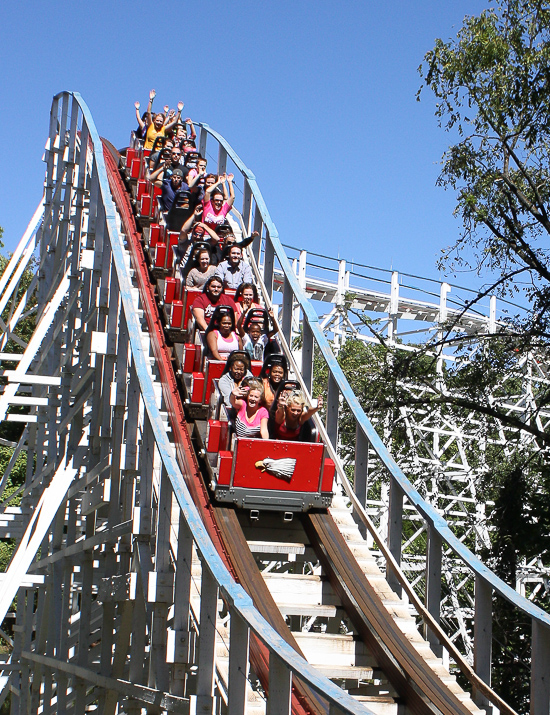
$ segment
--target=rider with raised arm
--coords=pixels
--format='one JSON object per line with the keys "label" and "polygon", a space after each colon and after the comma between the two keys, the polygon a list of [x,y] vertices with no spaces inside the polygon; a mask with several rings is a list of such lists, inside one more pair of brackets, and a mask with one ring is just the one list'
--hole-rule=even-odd
{"label": "rider with raised arm", "polygon": [[[153,116],[152,111],[152,105],[156,94],[156,90],[152,89],[149,95],[149,101],[147,109],[147,114],[145,123],[140,117],[138,120],[139,126],[143,131],[143,123],[147,127],[146,131],[144,149],[152,149],[154,141],[157,136],[166,136],[166,132],[174,126],[175,126],[179,119],[184,105],[181,101],[178,104],[178,113],[174,114],[174,118],[165,123],[167,118],[163,112],[157,113]],[[136,112],[137,116],[139,112],[139,102],[135,102]]]}
{"label": "rider with raised arm", "polygon": [[263,387],[261,382],[253,378],[249,379],[244,379],[239,387],[235,387],[231,394],[231,403],[237,411],[237,416],[235,422],[235,432],[237,437],[246,438],[256,438],[269,439],[268,424],[268,420],[269,416],[267,410],[262,406],[263,396]]}
{"label": "rider with raised arm", "polygon": [[318,397],[316,407],[306,407],[306,401],[303,393],[299,390],[295,390],[289,393],[283,392],[279,398],[277,408],[274,415],[274,438],[287,441],[298,441],[300,436],[301,429],[305,422],[323,406],[323,400],[322,395]]}
{"label": "rider with raised arm", "polygon": [[[233,174],[228,175],[222,174],[219,178],[217,183],[206,188],[204,199],[205,203],[203,215],[203,222],[215,230],[217,226],[225,222],[226,217],[234,203],[235,195],[233,184]],[[220,183],[225,186],[226,182],[229,188],[229,196],[227,200],[224,199],[224,194],[218,187]]]}

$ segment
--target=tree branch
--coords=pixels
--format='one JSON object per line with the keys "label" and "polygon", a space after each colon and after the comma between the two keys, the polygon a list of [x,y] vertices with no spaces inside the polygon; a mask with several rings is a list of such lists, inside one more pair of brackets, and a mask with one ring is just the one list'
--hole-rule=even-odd
{"label": "tree branch", "polygon": [[468,409],[495,418],[504,425],[530,434],[538,439],[546,445],[550,447],[550,435],[512,415],[483,403],[453,395],[447,395],[439,394],[439,396],[429,396],[417,398],[412,397],[404,398],[395,398],[391,401],[384,401],[377,404],[377,407],[381,409],[388,409],[398,407],[416,405],[451,405]]}

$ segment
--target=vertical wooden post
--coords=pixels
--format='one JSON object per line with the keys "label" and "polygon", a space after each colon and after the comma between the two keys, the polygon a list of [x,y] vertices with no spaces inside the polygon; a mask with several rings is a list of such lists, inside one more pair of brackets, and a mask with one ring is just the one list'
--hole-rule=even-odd
{"label": "vertical wooden post", "polygon": [[533,619],[532,624],[531,680],[531,696],[530,715],[542,715],[549,713],[550,699],[550,629],[543,625]]}
{"label": "vertical wooden post", "polygon": [[199,145],[199,152],[203,158],[206,158],[207,138],[208,134],[206,130],[202,127],[200,128]]}
{"label": "vertical wooden post", "polygon": [[167,627],[168,609],[173,597],[170,586],[172,576],[170,560],[170,529],[172,498],[172,488],[163,464],[161,470],[160,491],[157,507],[157,535],[155,553],[156,592],[153,607],[153,621],[151,630],[150,643],[151,654],[150,665],[151,670],[154,674],[155,688],[167,692],[169,684],[169,673],[166,661]]}
{"label": "vertical wooden post", "polygon": [[251,233],[250,228],[251,214],[252,194],[250,186],[248,180],[244,178],[243,202],[242,215],[243,221],[247,234]]}
{"label": "vertical wooden post", "polygon": [[267,715],[290,715],[291,693],[292,674],[285,664],[274,652],[270,652],[269,665],[269,692],[267,706]]}
{"label": "vertical wooden post", "polygon": [[[426,569],[426,585],[425,604],[428,611],[437,623],[440,624],[441,586],[441,575],[442,541],[440,535],[431,525],[428,525],[427,530],[428,535]],[[437,656],[441,656],[442,647],[437,636],[433,633],[429,627],[425,626],[424,631],[424,635],[430,643]]]}
{"label": "vertical wooden post", "polygon": [[[367,493],[368,456],[369,448],[369,442],[365,434],[358,423],[356,423],[356,443],[354,473],[354,490],[357,497],[362,506],[366,507]],[[361,533],[364,538],[366,537],[366,526],[360,521],[359,528]]]}
{"label": "vertical wooden post", "polygon": [[[474,642],[474,670],[483,681],[490,685],[491,681],[492,635],[492,587],[480,577],[476,575],[475,584]],[[479,707],[486,708],[490,705],[486,697],[474,688],[474,700]]]}
{"label": "vertical wooden post", "polygon": [[[388,547],[398,566],[401,562],[402,532],[403,491],[394,478],[390,476],[389,512],[388,535]],[[387,580],[392,589],[401,597],[402,587],[393,568],[388,567],[387,574]]]}
{"label": "vertical wooden post", "polygon": [[187,670],[186,666],[189,662],[191,637],[189,629],[191,576],[192,571],[193,539],[189,527],[180,511],[178,535],[174,595],[174,636],[175,640],[174,659],[174,665],[172,671],[172,681],[171,692],[182,697],[185,693],[185,686],[187,675]]}
{"label": "vertical wooden post", "polygon": [[224,147],[219,143],[218,160],[218,174],[220,175],[226,173],[227,157],[227,153]]}
{"label": "vertical wooden post", "polygon": [[334,448],[336,449],[338,437],[338,421],[339,399],[339,390],[335,379],[330,372],[328,383],[327,408],[326,413],[326,427],[329,438]]}
{"label": "vertical wooden post", "polygon": [[229,668],[228,687],[228,715],[244,715],[246,703],[246,691],[248,679],[249,649],[249,628],[242,618],[234,611],[231,612],[230,629]]}
{"label": "vertical wooden post", "polygon": [[313,379],[314,353],[314,346],[313,333],[307,320],[305,318],[302,322],[303,330],[302,337],[303,341],[302,348],[302,377],[306,387],[310,394],[312,393]]}
{"label": "vertical wooden post", "polygon": [[260,211],[257,205],[256,205],[254,213],[253,231],[257,231],[260,235],[254,239],[252,246],[252,252],[259,268],[260,255],[262,236],[263,226],[263,222]]}
{"label": "vertical wooden post", "polygon": [[268,232],[265,241],[264,266],[264,283],[267,295],[271,300],[273,295],[273,282],[274,260],[274,248],[269,236]]}
{"label": "vertical wooden post", "polygon": [[200,627],[198,653],[197,700],[196,709],[197,715],[213,715],[213,694],[215,667],[215,649],[217,606],[218,590],[216,582],[204,562],[202,562],[201,596],[200,609]]}
{"label": "vertical wooden post", "polygon": [[292,349],[291,341],[292,325],[292,317],[293,295],[291,286],[286,276],[284,277],[283,297],[282,333],[290,349]]}
{"label": "vertical wooden post", "polygon": [[390,344],[394,344],[397,330],[397,318],[399,303],[399,280],[398,273],[394,271],[391,277],[391,289],[387,331],[388,341]]}

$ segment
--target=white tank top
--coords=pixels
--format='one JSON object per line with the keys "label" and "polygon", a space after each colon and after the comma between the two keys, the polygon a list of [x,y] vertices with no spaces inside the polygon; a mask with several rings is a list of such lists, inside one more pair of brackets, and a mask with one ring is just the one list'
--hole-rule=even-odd
{"label": "white tank top", "polygon": [[239,343],[237,334],[235,332],[231,332],[230,336],[227,338],[223,337],[218,330],[215,330],[216,337],[217,341],[217,346],[218,352],[222,358],[226,358],[232,351],[239,349]]}

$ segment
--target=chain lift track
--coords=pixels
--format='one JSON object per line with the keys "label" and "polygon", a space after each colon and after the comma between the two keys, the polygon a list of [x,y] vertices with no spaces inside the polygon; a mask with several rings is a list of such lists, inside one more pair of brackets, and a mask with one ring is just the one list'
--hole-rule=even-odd
{"label": "chain lift track", "polygon": [[[531,713],[548,715],[550,704],[550,617],[501,581],[461,544],[440,514],[411,485],[365,415],[333,355],[316,312],[282,246],[253,175],[219,134],[201,123],[200,152],[215,142],[220,174],[233,162],[243,194],[242,228],[261,232],[249,256],[267,307],[281,287],[281,332],[286,354],[307,395],[311,394],[314,352],[323,358],[329,374],[326,423],[316,422],[337,469],[335,505],[326,513],[297,516],[290,525],[268,516],[257,525],[233,509],[211,506],[197,460],[192,425],[185,420],[181,397],[129,197],[119,175],[116,151],[100,140],[88,108],[78,93],[65,92],[54,97],[46,155],[45,197],[0,280],[4,350],[19,320],[36,311],[36,327],[22,354],[2,353],[4,388],[0,398],[0,419],[25,424],[1,484],[6,488],[11,471],[26,451],[26,475],[18,506],[3,506],[0,537],[14,539],[17,547],[0,584],[0,608],[11,656],[2,665],[2,702],[10,693],[12,713],[102,712],[291,713],[477,713],[479,707],[514,713],[490,688],[492,600],[503,597],[531,622]],[[442,552],[451,551],[474,582],[473,667],[441,629]],[[422,602],[401,569],[404,500],[427,530],[426,587]],[[375,460],[387,474],[389,511],[386,539],[380,536],[367,512],[367,467]],[[355,486],[350,485],[338,456],[338,415],[346,402],[356,423]],[[330,653],[330,644],[354,650],[353,663],[313,666],[317,650]],[[31,266],[36,244],[40,246],[35,278],[23,294],[18,289],[24,270]],[[471,683],[473,700],[458,685],[445,666],[451,660]],[[297,317],[302,327],[302,350],[291,354],[293,322]],[[7,632],[11,604],[17,609],[13,637]],[[423,623],[424,641],[414,619]],[[31,305],[36,286],[39,303]]]}

